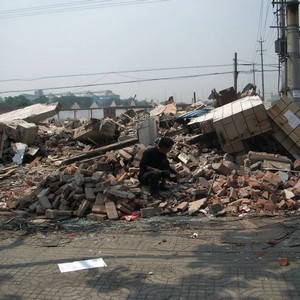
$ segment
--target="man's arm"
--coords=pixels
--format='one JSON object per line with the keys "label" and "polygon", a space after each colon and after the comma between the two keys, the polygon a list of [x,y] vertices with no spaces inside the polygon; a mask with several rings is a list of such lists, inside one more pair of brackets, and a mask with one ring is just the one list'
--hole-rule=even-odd
{"label": "man's arm", "polygon": [[174,168],[173,168],[170,166],[169,168],[171,173],[175,174],[176,176],[177,172]]}
{"label": "man's arm", "polygon": [[156,168],[154,168],[150,166],[149,165],[151,161],[151,159],[149,151],[147,151],[148,149],[144,151],[142,158],[140,162],[140,168],[142,172],[151,171],[155,171],[160,172],[162,171]]}

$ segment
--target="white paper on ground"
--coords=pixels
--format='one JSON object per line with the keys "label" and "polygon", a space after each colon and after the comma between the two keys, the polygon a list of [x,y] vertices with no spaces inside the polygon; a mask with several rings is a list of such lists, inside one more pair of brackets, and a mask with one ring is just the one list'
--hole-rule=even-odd
{"label": "white paper on ground", "polygon": [[94,268],[105,267],[107,266],[103,259],[102,258],[99,258],[95,259],[86,260],[78,261],[74,261],[74,262],[58,264],[59,268],[61,273],[68,272],[76,271],[81,270]]}

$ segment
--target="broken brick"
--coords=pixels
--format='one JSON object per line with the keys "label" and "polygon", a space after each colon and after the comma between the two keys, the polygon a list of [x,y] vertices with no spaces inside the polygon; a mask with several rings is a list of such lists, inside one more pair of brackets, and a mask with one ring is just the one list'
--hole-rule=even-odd
{"label": "broken brick", "polygon": [[278,204],[277,202],[277,206],[280,210],[284,210],[287,206],[287,204],[285,200],[281,200]]}
{"label": "broken brick", "polygon": [[78,217],[82,217],[86,212],[90,205],[90,202],[87,200],[83,200],[80,205],[77,211],[76,210],[76,214]]}
{"label": "broken brick", "polygon": [[276,210],[277,208],[276,204],[272,201],[267,201],[264,205],[264,209],[272,211]]}
{"label": "broken brick", "polygon": [[107,211],[107,215],[110,220],[117,220],[119,218],[116,208],[115,203],[111,201],[109,201],[105,203],[105,206]]}
{"label": "broken brick", "polygon": [[187,210],[189,205],[189,203],[187,202],[183,202],[181,203],[177,206],[177,210],[180,212],[183,212]]}

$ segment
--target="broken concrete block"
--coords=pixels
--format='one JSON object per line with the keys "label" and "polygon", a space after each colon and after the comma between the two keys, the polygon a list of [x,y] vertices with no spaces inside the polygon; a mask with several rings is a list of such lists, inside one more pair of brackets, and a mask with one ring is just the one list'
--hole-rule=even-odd
{"label": "broken concrete block", "polygon": [[29,123],[23,120],[14,120],[12,121],[6,122],[4,123],[5,127],[5,132],[7,136],[11,139],[16,142],[20,142],[28,145],[32,145],[35,141],[37,135],[38,129],[37,125],[33,124],[34,123]]}
{"label": "broken concrete block", "polygon": [[107,211],[107,215],[110,220],[117,220],[119,218],[116,208],[115,203],[113,201],[109,201],[105,203],[106,211]]}
{"label": "broken concrete block", "polygon": [[104,140],[105,141],[108,139],[113,139],[116,133],[116,125],[108,119],[101,119],[103,120],[95,119],[90,119],[89,122],[80,127],[75,129],[74,134],[74,139],[83,142],[90,143],[91,141],[95,144],[102,145]]}
{"label": "broken concrete block", "polygon": [[285,189],[284,191],[285,199],[292,199],[296,196],[295,195],[292,191]]}
{"label": "broken concrete block", "polygon": [[147,218],[152,217],[156,215],[157,215],[156,208],[154,207],[148,207],[146,208],[142,208],[141,211],[141,217],[143,218]]}
{"label": "broken concrete block", "polygon": [[288,157],[279,155],[277,154],[272,154],[263,152],[259,152],[249,151],[248,153],[248,157],[253,163],[259,161],[270,160],[274,161],[283,162],[291,164],[292,162]]}
{"label": "broken concrete block", "polygon": [[189,206],[188,211],[189,215],[191,215],[197,212],[200,208],[206,204],[207,200],[206,198],[202,198],[204,199],[197,200],[189,203]]}
{"label": "broken concrete block", "polygon": [[178,159],[184,164],[186,164],[190,161],[190,157],[184,153],[180,153],[178,156]]}
{"label": "broken concrete block", "polygon": [[118,150],[118,154],[123,158],[128,161],[132,159],[132,156],[128,153],[125,151],[121,149],[122,150]]}
{"label": "broken concrete block", "polygon": [[3,114],[1,114],[0,118],[0,122],[4,122],[16,120],[22,120],[33,123],[37,123],[41,121],[43,121],[54,116],[59,112],[60,108],[60,104],[57,102],[58,103],[48,104],[36,104],[19,109]]}
{"label": "broken concrete block", "polygon": [[262,162],[260,161],[257,162],[253,164],[249,166],[251,167],[249,167],[251,171],[254,171],[260,169],[262,165]]}

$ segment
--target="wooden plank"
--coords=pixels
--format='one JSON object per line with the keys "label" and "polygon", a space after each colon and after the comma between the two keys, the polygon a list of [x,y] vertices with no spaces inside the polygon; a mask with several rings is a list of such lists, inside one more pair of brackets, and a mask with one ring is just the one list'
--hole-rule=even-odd
{"label": "wooden plank", "polygon": [[105,146],[90,150],[83,154],[74,156],[63,161],[62,162],[63,165],[67,165],[77,161],[80,161],[85,159],[94,157],[105,154],[107,152],[111,150],[115,150],[119,149],[136,144],[137,142],[138,144],[138,140],[137,138],[134,138],[115,143]]}

